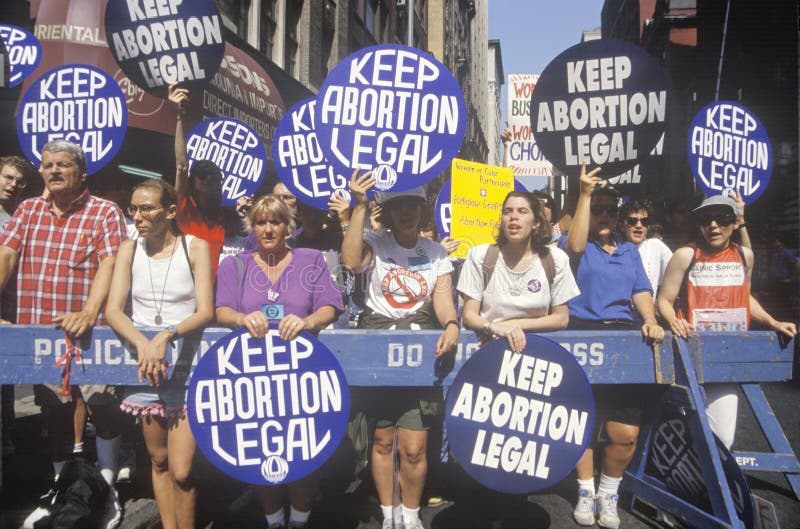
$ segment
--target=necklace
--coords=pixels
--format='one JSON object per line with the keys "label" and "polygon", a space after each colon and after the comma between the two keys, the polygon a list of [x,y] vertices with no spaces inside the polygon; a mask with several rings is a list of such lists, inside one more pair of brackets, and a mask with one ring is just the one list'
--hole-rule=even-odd
{"label": "necklace", "polygon": [[177,246],[178,237],[175,237],[172,251],[170,255],[162,289],[160,300],[156,303],[156,298],[151,265],[151,259],[148,255],[148,267],[150,279],[151,290],[156,311],[156,315],[154,318],[155,325],[162,325],[163,321],[160,313],[163,306],[163,303],[165,291],[172,260]]}

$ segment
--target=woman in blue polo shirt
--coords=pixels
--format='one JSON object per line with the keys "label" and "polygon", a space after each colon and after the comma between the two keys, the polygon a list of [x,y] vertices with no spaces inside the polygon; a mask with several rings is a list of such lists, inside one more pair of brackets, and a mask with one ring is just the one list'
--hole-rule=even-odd
{"label": "woman in blue polo shirt", "polygon": [[[613,230],[617,222],[618,196],[615,191],[603,186],[605,182],[597,176],[601,168],[596,168],[587,174],[584,164],[580,177],[580,193],[570,230],[559,243],[569,256],[581,294],[569,301],[570,329],[595,330],[630,330],[635,327],[631,303],[643,318],[642,335],[653,342],[660,342],[665,332],[656,322],[652,290],[636,246],[616,236]],[[623,474],[634,454],[642,412],[641,407],[631,407],[630,402],[646,402],[641,391],[648,391],[646,386],[611,385],[594,387],[597,425],[603,427],[604,441],[600,482],[596,493],[594,481],[594,448],[590,445],[576,467],[579,489],[578,501],[573,514],[580,525],[594,525],[595,519],[600,527],[616,529],[620,522],[617,513],[618,488]]]}

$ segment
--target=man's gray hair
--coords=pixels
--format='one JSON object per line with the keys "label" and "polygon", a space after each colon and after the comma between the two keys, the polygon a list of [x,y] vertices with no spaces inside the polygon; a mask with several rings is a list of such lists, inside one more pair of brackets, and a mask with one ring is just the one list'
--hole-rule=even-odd
{"label": "man's gray hair", "polygon": [[66,140],[60,139],[47,142],[42,149],[42,152],[46,151],[51,153],[66,152],[70,153],[78,166],[81,175],[86,173],[87,167],[86,155],[79,145]]}

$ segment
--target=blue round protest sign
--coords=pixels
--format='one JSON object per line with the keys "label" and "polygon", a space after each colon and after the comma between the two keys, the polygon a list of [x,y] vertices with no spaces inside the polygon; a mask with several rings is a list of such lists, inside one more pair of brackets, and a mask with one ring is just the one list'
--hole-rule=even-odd
{"label": "blue round protest sign", "polygon": [[590,440],[594,422],[594,402],[588,378],[574,357],[553,340],[527,333],[527,347],[521,354],[509,351],[505,340],[495,340],[483,346],[462,366],[448,394],[446,406],[446,427],[453,451],[466,472],[484,486],[505,493],[528,493],[554,485],[573,470]]}
{"label": "blue round protest sign", "polygon": [[699,111],[690,125],[687,140],[687,152],[689,165],[697,183],[708,196],[717,195],[727,190],[739,191],[746,204],[752,203],[765,191],[771,176],[773,165],[773,158],[770,141],[765,128],[754,114],[746,108],[732,101],[717,101],[706,106]]}
{"label": "blue round protest sign", "polygon": [[410,189],[426,183],[448,168],[461,147],[466,128],[467,116],[462,90],[449,70],[434,57],[417,49],[399,45],[378,45],[361,50],[345,58],[328,75],[317,97],[316,121],[317,136],[327,159],[339,174],[350,175],[355,168],[371,169],[376,180],[375,191],[397,191]]}
{"label": "blue round protest sign", "polygon": [[6,47],[10,66],[10,78],[7,86],[12,87],[17,86],[32,73],[38,66],[42,56],[42,48],[38,39],[32,34],[26,30],[12,25],[0,24],[0,35]]}
{"label": "blue round protest sign", "polygon": [[199,361],[189,381],[187,401],[188,419],[198,446],[209,461],[226,474],[245,482],[258,485],[273,485],[289,483],[308,475],[320,466],[333,454],[346,430],[349,411],[349,391],[343,370],[329,349],[306,331],[290,342],[283,342],[274,328],[261,339],[254,338],[243,328],[231,332],[212,345]]}
{"label": "blue round protest sign", "polygon": [[564,173],[577,175],[582,163],[586,162],[590,168],[602,166],[601,178],[609,178],[622,174],[635,166],[641,157],[650,153],[664,131],[667,117],[667,79],[658,61],[637,45],[614,39],[600,39],[579,44],[564,51],[549,63],[539,78],[531,99],[531,124],[534,136],[545,157]]}
{"label": "blue round protest sign", "polygon": [[206,120],[195,126],[186,137],[186,147],[190,171],[194,163],[203,160],[212,160],[223,173],[222,188],[222,206],[233,206],[239,198],[253,195],[258,188],[264,175],[266,160],[266,148],[258,135],[249,125],[236,119],[220,117]]}
{"label": "blue round protest sign", "polygon": [[[446,180],[442,186],[436,198],[434,219],[439,237],[439,238],[450,237],[451,205],[452,187],[451,180]],[[514,182],[515,191],[528,191],[516,178]]]}
{"label": "blue round protest sign", "polygon": [[337,195],[350,202],[351,198],[349,190],[349,174],[341,173],[328,163],[320,146],[315,129],[316,98],[308,98],[289,109],[278,124],[274,136],[272,150],[276,170],[280,179],[299,200],[313,207],[324,210],[328,210],[328,202],[332,195]]}
{"label": "blue round protest sign", "polygon": [[223,23],[214,0],[165,0],[161,1],[119,0],[108,0],[105,17],[105,28],[109,49],[123,72],[138,86],[157,97],[167,97],[169,84],[178,83],[190,90],[204,86],[215,76],[223,57],[225,48]]}
{"label": "blue round protest sign", "polygon": [[16,119],[18,140],[25,155],[37,167],[41,160],[41,149],[47,142],[58,139],[64,139],[79,145],[87,156],[87,174],[93,174],[110,162],[121,146],[127,129],[128,112],[125,96],[116,81],[105,72],[92,66],[81,64],[71,64],[55,68],[43,74],[31,84],[21,98]]}

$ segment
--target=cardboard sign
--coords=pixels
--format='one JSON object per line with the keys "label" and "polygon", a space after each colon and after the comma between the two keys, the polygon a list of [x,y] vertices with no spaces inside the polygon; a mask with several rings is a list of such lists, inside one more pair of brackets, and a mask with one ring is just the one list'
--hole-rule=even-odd
{"label": "cardboard sign", "polygon": [[[435,213],[434,218],[439,238],[449,237],[450,235],[452,200],[451,196],[452,188],[451,180],[445,181],[437,195],[435,206]],[[514,180],[514,190],[519,191],[528,191],[518,180]]]}
{"label": "cardboard sign", "polygon": [[355,168],[372,169],[376,180],[375,191],[396,191],[410,189],[428,182],[445,170],[459,150],[465,134],[467,117],[462,90],[449,70],[432,56],[417,49],[399,45],[380,45],[361,50],[347,57],[332,70],[324,82],[318,95],[316,132],[326,158],[339,174],[350,175]]}
{"label": "cardboard sign", "polygon": [[315,128],[315,114],[317,102],[316,98],[309,98],[290,108],[278,124],[275,135],[272,150],[276,168],[279,178],[296,197],[303,202],[318,209],[327,210],[329,201],[332,195],[339,195],[350,203],[351,199],[349,188],[349,174],[341,173],[329,164],[319,143]]}
{"label": "cardboard sign", "polygon": [[460,246],[451,256],[464,259],[469,250],[476,245],[494,242],[501,215],[502,203],[506,196],[514,187],[514,179],[511,169],[492,166],[458,159],[454,159],[452,164],[451,213],[450,235],[461,242]]}
{"label": "cardboard sign", "polygon": [[37,68],[42,56],[42,46],[36,37],[24,29],[12,25],[0,24],[0,35],[6,47],[10,71],[7,86],[12,87],[17,86]]}
{"label": "cardboard sign", "polygon": [[105,17],[106,38],[112,54],[122,70],[134,83],[150,93],[165,98],[170,84],[177,83],[190,89],[200,88],[209,82],[217,72],[225,50],[222,19],[213,0],[165,0],[156,2],[143,0],[108,0]]}
{"label": "cardboard sign", "polygon": [[245,329],[233,331],[216,342],[199,361],[189,381],[187,404],[189,422],[198,446],[210,462],[227,474],[242,481],[257,485],[273,485],[290,483],[311,473],[331,456],[345,432],[349,413],[349,390],[342,369],[331,352],[313,336],[305,332],[290,342],[284,342],[273,327],[263,339],[253,339]]}
{"label": "cardboard sign", "polygon": [[508,148],[507,166],[513,170],[515,176],[553,176],[552,164],[544,156],[534,138],[531,130],[530,109],[531,98],[539,77],[537,74],[508,74],[508,106],[507,110],[508,126],[511,130],[512,138]]}
{"label": "cardboard sign", "polygon": [[746,108],[732,101],[720,101],[705,106],[695,117],[690,126],[687,141],[688,161],[696,181],[708,196],[717,195],[726,190],[739,191],[746,204],[752,203],[765,191],[772,173],[773,159],[770,141],[764,127],[755,115]]}
{"label": "cardboard sign", "polygon": [[531,128],[539,146],[545,157],[564,173],[577,175],[584,161],[591,168],[602,165],[601,177],[610,178],[621,174],[635,166],[640,158],[651,151],[664,131],[667,117],[667,80],[657,60],[637,45],[613,39],[601,39],[578,44],[561,53],[545,69],[539,79],[531,99]]}
{"label": "cardboard sign", "polygon": [[18,140],[25,155],[36,166],[40,165],[42,147],[51,140],[64,139],[79,145],[87,156],[87,174],[93,174],[111,161],[123,142],[127,128],[127,108],[125,97],[117,83],[104,71],[88,65],[70,64],[53,69],[45,73],[33,82],[21,98],[16,120]]}
{"label": "cardboard sign", "polygon": [[504,339],[495,340],[485,345],[469,358],[458,374],[448,394],[446,406],[446,425],[452,449],[465,471],[478,482],[492,489],[511,494],[528,493],[554,485],[571,472],[583,453],[590,439],[594,422],[594,400],[589,382],[582,368],[568,351],[553,341],[538,335],[527,334],[527,348],[520,354],[506,349],[507,343]]}
{"label": "cardboard sign", "polygon": [[189,160],[189,171],[195,162],[203,160],[213,161],[223,173],[222,194],[222,207],[234,205],[238,198],[253,195],[257,190],[264,175],[266,159],[266,150],[261,140],[254,130],[242,121],[228,118],[214,118],[202,122],[194,127],[186,137],[186,147]]}

